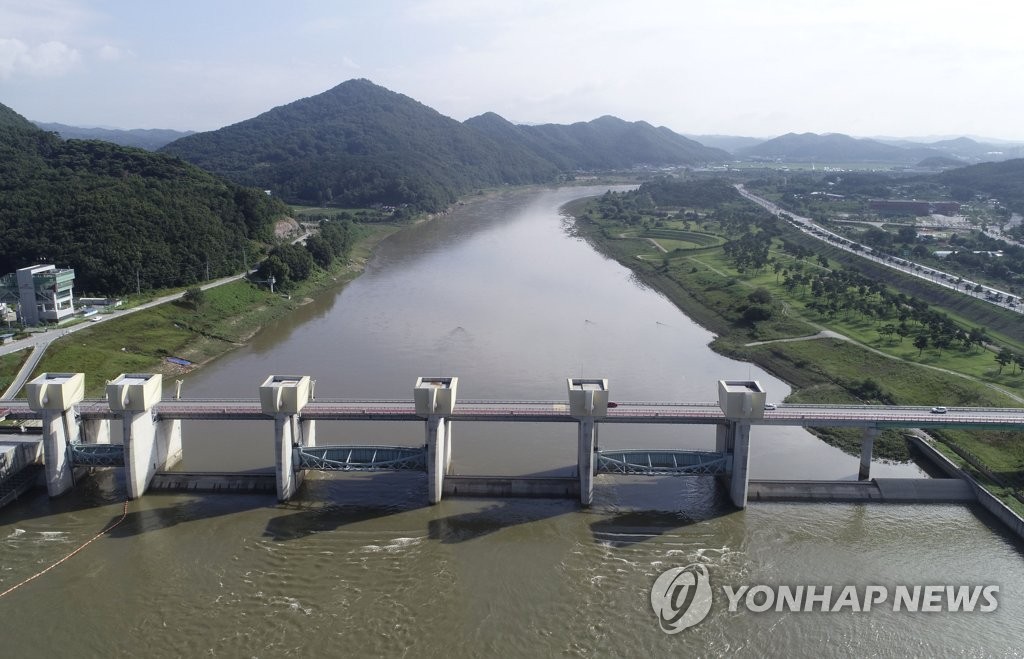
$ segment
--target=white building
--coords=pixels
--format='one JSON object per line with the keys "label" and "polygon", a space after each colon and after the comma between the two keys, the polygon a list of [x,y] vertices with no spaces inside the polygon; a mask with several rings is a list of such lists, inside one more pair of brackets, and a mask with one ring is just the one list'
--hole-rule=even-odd
{"label": "white building", "polygon": [[36,265],[19,269],[15,272],[0,277],[0,301],[17,310],[19,320],[23,325],[32,326],[45,322],[58,322],[74,314],[73,295],[74,269],[59,269],[53,265]]}

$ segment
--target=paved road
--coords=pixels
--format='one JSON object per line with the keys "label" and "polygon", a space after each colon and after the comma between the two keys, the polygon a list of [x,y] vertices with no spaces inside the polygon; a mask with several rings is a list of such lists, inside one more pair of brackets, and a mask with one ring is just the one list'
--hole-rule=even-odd
{"label": "paved road", "polygon": [[[799,216],[762,197],[748,191],[740,184],[735,184],[736,189],[741,195],[776,215],[784,213],[792,219],[792,224],[806,234],[834,246],[885,266],[925,280],[965,295],[970,295],[991,304],[1019,313],[1024,313],[1024,305],[1014,294],[984,285],[982,292],[976,293],[971,290],[978,283],[961,278],[956,274],[944,272],[903,259],[874,255],[869,247],[857,244],[817,224],[809,218]],[[996,301],[988,296],[999,295],[1000,301]],[[1013,305],[1006,301],[1012,299]]]}
{"label": "paved road", "polygon": [[[959,427],[1020,430],[1024,429],[1024,408],[988,408],[950,407],[940,414],[930,407],[911,406],[779,404],[776,409],[765,411],[763,419],[750,419],[751,425],[770,425],[816,427],[905,428]],[[726,417],[717,403],[620,402],[596,421],[602,423],[691,424],[707,425],[725,422]],[[577,423],[565,401],[480,401],[468,400],[459,402],[449,420],[456,421],[543,422]],[[420,420],[411,401],[318,399],[307,404],[301,414],[304,420]],[[165,419],[252,420],[271,420],[272,416],[263,414],[258,400],[164,400],[156,405],[156,414]],[[117,418],[118,413],[111,411],[105,400],[86,400],[75,407],[82,418]],[[0,418],[22,419],[40,417],[23,401],[0,401]]]}

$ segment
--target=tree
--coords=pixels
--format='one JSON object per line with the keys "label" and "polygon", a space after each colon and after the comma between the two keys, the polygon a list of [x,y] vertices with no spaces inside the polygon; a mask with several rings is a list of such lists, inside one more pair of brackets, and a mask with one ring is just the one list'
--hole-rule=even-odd
{"label": "tree", "polygon": [[313,266],[313,259],[309,251],[300,245],[288,244],[277,246],[271,250],[270,256],[276,257],[286,264],[288,268],[288,278],[293,281],[302,281],[308,278],[312,272]]}
{"label": "tree", "polygon": [[314,262],[322,268],[328,268],[331,264],[334,258],[334,252],[330,244],[320,235],[309,236],[305,244],[307,250],[312,257]]}
{"label": "tree", "polygon": [[988,341],[987,331],[985,327],[976,327],[970,329],[968,336],[971,343],[980,348],[984,343]]}
{"label": "tree", "polygon": [[917,233],[914,227],[908,226],[901,226],[897,232],[897,236],[900,243],[905,244],[913,244],[917,238]]}
{"label": "tree", "polygon": [[749,301],[753,304],[762,305],[770,304],[772,300],[772,295],[765,287],[758,287],[747,296]]}
{"label": "tree", "polygon": [[746,323],[751,324],[770,319],[774,312],[770,306],[754,304],[749,306],[742,311],[742,318]]}
{"label": "tree", "polygon": [[944,349],[946,349],[953,343],[954,336],[947,332],[943,331],[934,336],[932,340],[933,343],[938,350],[940,355]]}
{"label": "tree", "polygon": [[206,303],[206,294],[204,290],[198,287],[190,287],[183,293],[182,298],[183,301],[193,307],[193,309],[198,310]]}
{"label": "tree", "polygon": [[919,358],[922,354],[924,349],[928,347],[929,343],[928,335],[921,333],[916,336],[914,340],[913,345],[919,349]]}
{"label": "tree", "polygon": [[1009,364],[1013,361],[1014,356],[1012,352],[1009,348],[1003,347],[995,356],[995,360],[999,366],[998,374],[1001,374],[1003,367]]}
{"label": "tree", "polygon": [[268,282],[273,278],[275,286],[286,287],[290,279],[290,271],[288,265],[275,255],[271,255],[261,263],[257,271],[257,276],[261,281]]}

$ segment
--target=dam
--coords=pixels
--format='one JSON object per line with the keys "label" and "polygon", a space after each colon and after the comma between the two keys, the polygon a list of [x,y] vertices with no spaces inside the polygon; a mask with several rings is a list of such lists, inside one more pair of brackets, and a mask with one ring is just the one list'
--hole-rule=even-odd
{"label": "dam", "polygon": [[[717,381],[718,402],[611,402],[608,379],[566,378],[565,401],[458,401],[458,377],[420,377],[414,383],[411,400],[314,400],[315,383],[310,376],[270,375],[259,387],[259,400],[163,400],[161,374],[122,374],[107,384],[105,400],[85,400],[83,373],[43,374],[27,383],[28,401],[3,403],[0,420],[39,419],[42,423],[42,475],[50,497],[63,495],[74,485],[76,468],[123,467],[129,500],[143,496],[158,471],[165,471],[182,460],[182,420],[219,421],[273,420],[275,492],[282,503],[294,497],[307,471],[426,471],[426,502],[436,505],[446,492],[492,496],[559,496],[575,491],[582,506],[590,506],[594,496],[594,478],[597,474],[662,476],[713,475],[721,478],[735,507],[745,508],[748,500],[751,425],[845,426],[863,428],[859,480],[869,480],[874,438],[884,428],[965,428],[1024,429],[1024,408],[958,408],[938,414],[930,408],[890,406],[787,405],[765,409],[766,392],[758,381]],[[446,491],[445,480],[451,474],[454,449],[453,427],[467,421],[475,422],[576,424],[577,428],[577,463],[574,477],[529,480],[462,475]],[[603,448],[598,443],[598,427],[607,424],[710,425],[716,428],[716,450]],[[423,421],[425,442],[419,447],[332,443],[316,436],[317,421]],[[819,496],[858,499],[973,501],[971,489],[938,486],[914,487],[904,495],[850,489],[822,492]],[[757,496],[771,496],[785,487],[761,485]],[[120,442],[112,442],[111,421],[121,421]],[[813,498],[806,487],[801,495],[789,485],[792,499]],[[11,469],[4,479],[24,481],[23,472]],[[22,470],[37,469],[39,460],[23,461]],[[886,490],[899,491],[897,483],[886,481]]]}

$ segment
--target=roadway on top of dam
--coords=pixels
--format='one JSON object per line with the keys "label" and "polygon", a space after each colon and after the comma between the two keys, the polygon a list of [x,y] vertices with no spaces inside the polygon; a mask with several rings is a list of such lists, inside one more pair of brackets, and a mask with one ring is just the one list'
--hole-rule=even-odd
{"label": "roadway on top of dam", "polygon": [[[764,417],[748,420],[753,425],[824,427],[901,428],[966,428],[1024,430],[1024,408],[949,407],[944,413],[936,413],[929,407],[888,406],[780,405],[775,409],[765,410]],[[601,423],[696,424],[721,424],[729,421],[717,403],[618,402],[595,420]],[[565,401],[504,401],[460,400],[449,419],[453,421],[506,422],[576,422]],[[412,400],[393,400],[316,399],[308,403],[300,413],[301,419],[332,421],[359,420],[421,421],[423,417],[417,415]],[[160,401],[155,407],[157,417],[163,419],[200,420],[270,420],[273,415],[264,414],[258,399],[181,399]],[[82,419],[120,419],[120,413],[109,409],[106,399],[84,400],[75,407]],[[31,410],[26,401],[1,401],[0,419],[33,419],[41,417],[41,413]]]}

